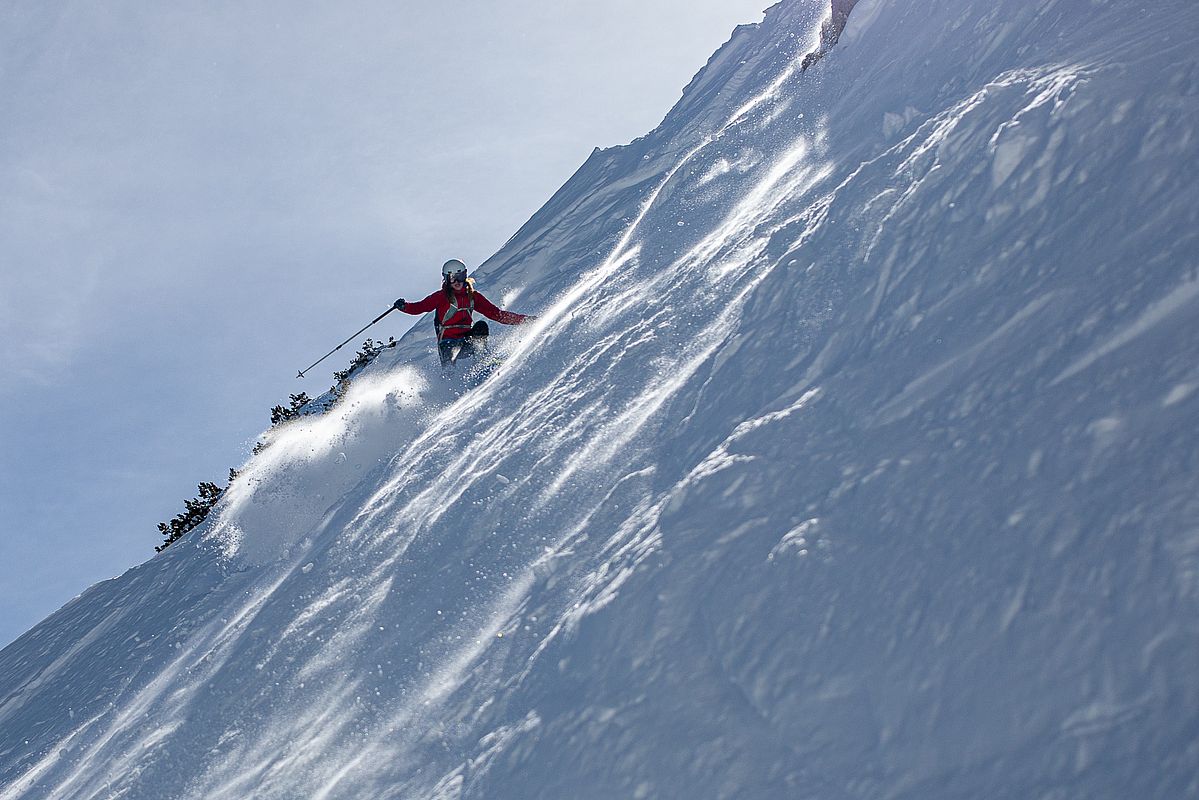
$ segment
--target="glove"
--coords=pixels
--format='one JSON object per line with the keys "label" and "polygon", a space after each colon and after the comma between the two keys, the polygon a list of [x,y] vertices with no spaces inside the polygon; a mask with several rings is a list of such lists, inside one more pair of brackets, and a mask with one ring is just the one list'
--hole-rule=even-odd
{"label": "glove", "polygon": [[406,306],[406,301],[402,298],[398,298],[400,299],[395,300],[393,306],[395,310],[403,311]]}
{"label": "glove", "polygon": [[539,315],[523,315],[526,317],[523,321],[524,324],[529,324],[535,322],[539,319]]}

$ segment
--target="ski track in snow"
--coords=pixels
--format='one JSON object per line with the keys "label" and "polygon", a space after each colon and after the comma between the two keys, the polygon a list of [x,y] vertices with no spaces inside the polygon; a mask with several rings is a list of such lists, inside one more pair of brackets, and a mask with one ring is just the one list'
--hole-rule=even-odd
{"label": "ski track in snow", "polygon": [[1196,315],[1193,303],[1199,295],[1199,280],[1192,279],[1185,282],[1169,292],[1166,296],[1146,309],[1141,316],[1065,369],[1050,382],[1055,385],[1081,372],[1113,351],[1128,344],[1157,326],[1164,323],[1181,312],[1189,311],[1192,321]]}

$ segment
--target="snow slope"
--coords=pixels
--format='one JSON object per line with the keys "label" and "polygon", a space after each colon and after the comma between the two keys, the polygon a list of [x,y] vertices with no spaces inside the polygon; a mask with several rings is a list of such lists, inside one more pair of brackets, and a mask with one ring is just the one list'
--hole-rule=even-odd
{"label": "snow slope", "polygon": [[655,131],[627,146],[597,152],[480,271],[480,286],[512,308],[544,315],[506,338],[506,369],[457,400],[434,377],[427,319],[365,371],[334,411],[275,430],[205,527],[118,579],[97,585],[0,653],[0,798],[676,798],[1181,797],[1199,794],[1199,412],[1199,50],[1199,8],[1181,0],[1137,7],[1099,0],[932,0],[922,4],[861,0],[835,48],[802,74],[802,57],[817,47],[822,13],[813,3],[784,2],[733,34]]}

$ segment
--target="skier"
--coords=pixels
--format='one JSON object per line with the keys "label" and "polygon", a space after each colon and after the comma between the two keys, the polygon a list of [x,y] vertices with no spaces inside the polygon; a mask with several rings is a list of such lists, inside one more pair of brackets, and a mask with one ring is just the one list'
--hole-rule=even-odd
{"label": "skier", "polygon": [[440,290],[419,301],[407,302],[402,298],[395,300],[394,309],[414,315],[435,311],[434,321],[442,367],[446,370],[462,355],[479,356],[487,351],[488,324],[484,321],[473,322],[473,315],[476,310],[490,319],[505,324],[515,325],[534,321],[537,317],[501,310],[474,288],[474,280],[468,277],[466,264],[457,259],[451,259],[442,266],[443,284]]}

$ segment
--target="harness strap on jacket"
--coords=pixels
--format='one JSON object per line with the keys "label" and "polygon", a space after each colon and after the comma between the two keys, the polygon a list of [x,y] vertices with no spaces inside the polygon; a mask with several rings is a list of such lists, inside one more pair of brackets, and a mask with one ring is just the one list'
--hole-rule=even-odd
{"label": "harness strap on jacket", "polygon": [[[457,306],[455,297],[451,296],[449,301],[450,305],[442,318],[441,323],[438,327],[438,342],[444,338],[447,328],[470,330],[472,326],[474,306],[475,302],[474,294],[472,291],[469,295],[469,301],[468,306],[464,309]],[[466,311],[468,315],[468,319],[465,324],[459,323],[452,325],[447,325],[448,320],[462,310]]]}

